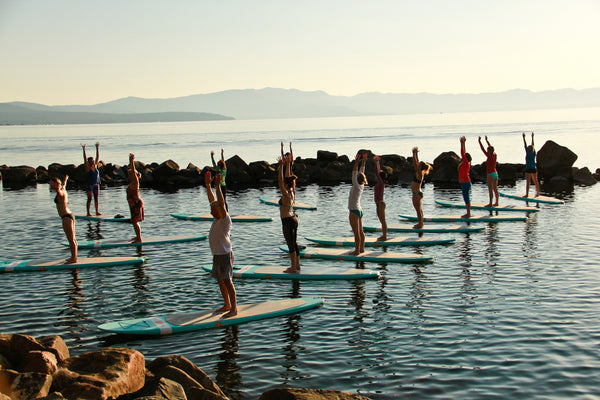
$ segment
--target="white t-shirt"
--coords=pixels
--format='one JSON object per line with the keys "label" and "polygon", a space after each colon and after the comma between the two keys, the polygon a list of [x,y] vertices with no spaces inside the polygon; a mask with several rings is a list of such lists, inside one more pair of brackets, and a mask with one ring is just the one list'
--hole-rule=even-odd
{"label": "white t-shirt", "polygon": [[364,166],[358,171],[353,169],[352,176],[352,187],[350,191],[348,202],[348,210],[361,210],[360,200],[364,189],[364,185],[359,184],[357,178],[359,172],[364,173]]}
{"label": "white t-shirt", "polygon": [[226,216],[222,218],[213,220],[209,233],[209,242],[212,254],[215,255],[224,255],[230,253],[231,251],[230,232],[232,223],[230,215],[226,212]]}

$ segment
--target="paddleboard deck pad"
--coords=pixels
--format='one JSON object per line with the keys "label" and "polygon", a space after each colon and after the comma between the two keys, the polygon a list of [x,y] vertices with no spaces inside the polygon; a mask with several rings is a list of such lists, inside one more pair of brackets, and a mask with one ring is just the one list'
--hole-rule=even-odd
{"label": "paddleboard deck pad", "polygon": [[540,195],[541,196],[525,196],[525,194],[516,194],[516,195],[500,192],[499,191],[499,195],[504,197],[516,199],[525,201],[530,202],[540,203],[553,204],[564,204],[564,201],[553,197]]}
{"label": "paddleboard deck pad", "polygon": [[[170,213],[171,216],[179,219],[197,221],[213,221],[214,217],[210,214],[179,213]],[[272,221],[272,217],[267,217],[248,215],[235,215],[231,216],[232,222],[267,222]]]}
{"label": "paddleboard deck pad", "polygon": [[286,299],[261,303],[238,305],[238,314],[232,317],[222,318],[227,312],[218,312],[210,310],[182,313],[177,313],[161,316],[105,323],[98,326],[100,330],[113,333],[129,335],[163,335],[237,325],[259,320],[294,314],[321,306],[324,302],[323,298],[313,297],[303,297],[305,298]]}
{"label": "paddleboard deck pad", "polygon": [[[425,226],[422,228],[413,228],[413,225],[403,224],[388,224],[387,228],[388,232],[402,232],[409,233],[407,232],[422,233],[450,233],[454,232],[465,233],[469,233],[483,231],[486,227],[476,227],[465,225],[437,226]],[[381,226],[364,226],[363,229],[369,232],[381,231]]]}
{"label": "paddleboard deck pad", "polygon": [[[293,207],[293,209],[299,209],[316,210],[317,208],[316,206],[308,205],[310,204],[300,203],[296,202]],[[260,202],[270,205],[279,206],[278,200],[276,199],[264,197],[259,197]]]}
{"label": "paddleboard deck pad", "polygon": [[144,262],[144,257],[93,257],[89,258],[83,257],[78,257],[77,263],[66,264],[64,259],[48,261],[22,260],[12,261],[0,260],[0,272],[16,272],[39,271],[46,271],[72,269],[78,269],[92,267],[117,266],[139,264]]}
{"label": "paddleboard deck pad", "polygon": [[81,214],[74,214],[75,218],[78,219],[93,221],[116,222],[131,222],[131,218],[122,216],[121,215],[111,216],[100,215],[98,216],[94,215],[90,216]]}
{"label": "paddleboard deck pad", "polygon": [[[297,273],[287,273],[283,271],[288,267],[272,266],[242,265],[235,268],[233,272],[233,278],[240,278],[268,279],[291,280],[351,280],[374,279],[379,278],[379,272],[366,269],[342,269],[333,267],[323,268],[303,268]],[[208,272],[212,272],[212,266],[206,265],[201,268]]]}
{"label": "paddleboard deck pad", "polygon": [[[531,207],[510,205],[488,206],[483,203],[471,203],[471,209],[485,210],[492,211],[505,211],[528,212],[539,212],[538,208]],[[457,208],[461,208],[466,209],[466,205],[461,202],[450,202],[446,201],[436,200],[436,204],[447,207]]]}
{"label": "paddleboard deck pad", "polygon": [[[489,215],[491,216],[483,215],[472,215],[468,218],[464,218],[459,215],[439,215],[441,216],[428,217],[424,217],[423,220],[425,222],[488,222],[492,223],[494,222],[517,221],[526,221],[528,217],[522,216],[511,216]],[[406,220],[414,221],[418,221],[418,217],[410,215],[404,215],[400,214],[399,217]]]}
{"label": "paddleboard deck pad", "polygon": [[[442,239],[425,237],[403,237],[389,238],[385,241],[379,241],[374,237],[365,237],[365,247],[401,246],[410,246],[433,245],[448,244],[456,242],[454,238],[446,238]],[[355,242],[354,237],[341,237],[337,238],[333,237],[305,237],[306,240],[323,245],[330,246],[346,246],[351,247],[355,246]]]}
{"label": "paddleboard deck pad", "polygon": [[[392,263],[420,263],[433,261],[433,256],[428,256],[416,254],[399,253],[378,251],[366,251],[357,255],[350,254],[352,250],[341,249],[337,248],[323,248],[312,247],[300,250],[300,256],[304,258],[310,258],[336,260],[355,261],[366,261]],[[283,245],[278,248],[285,252],[289,252],[287,245]]]}
{"label": "paddleboard deck pad", "polygon": [[[78,248],[97,248],[120,247],[124,247],[141,246],[174,243],[196,241],[207,239],[207,235],[181,235],[179,236],[169,236],[143,237],[143,242],[133,242],[129,239],[118,240],[116,239],[88,240],[82,240],[78,241]],[[68,247],[70,245],[65,241],[60,243]]]}

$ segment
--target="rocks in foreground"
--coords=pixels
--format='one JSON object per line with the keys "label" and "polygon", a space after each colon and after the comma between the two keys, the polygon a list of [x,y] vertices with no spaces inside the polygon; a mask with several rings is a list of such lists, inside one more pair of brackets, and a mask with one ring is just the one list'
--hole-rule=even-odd
{"label": "rocks in foreground", "polygon": [[[587,167],[582,169],[571,167],[578,157],[572,151],[549,140],[538,152],[538,165],[539,177],[542,183],[591,185],[597,183],[598,171],[594,176]],[[298,184],[336,185],[345,182],[350,182],[353,163],[345,154],[339,157],[337,153],[319,150],[316,158],[295,159],[293,170],[298,177]],[[172,188],[196,187],[204,184],[204,174],[213,169],[207,166],[201,169],[191,163],[184,169],[171,159],[160,163],[145,164],[136,160],[136,168],[141,174],[140,184],[145,187]],[[17,187],[48,182],[49,178],[55,176],[62,178],[69,174],[69,187],[85,188],[85,172],[84,165],[74,165],[50,164],[47,169],[42,166],[36,168],[25,166],[8,167],[0,166],[4,186]],[[226,161],[227,169],[226,184],[232,188],[272,186],[277,183],[277,165],[262,161],[247,163],[236,155]],[[386,184],[410,184],[414,173],[412,159],[393,154],[381,156],[381,166]],[[459,156],[452,151],[440,154],[433,162],[433,171],[424,181],[439,184],[458,184],[457,168],[461,161]],[[101,162],[99,168],[103,185],[110,186],[128,185],[127,167]],[[498,163],[499,182],[511,183],[524,178],[525,164]],[[474,182],[486,183],[486,168],[484,163],[471,165],[471,177]],[[371,150],[360,150],[370,155],[366,168],[366,173],[369,184],[375,184],[374,163]]]}
{"label": "rocks in foreground", "polygon": [[[0,334],[0,400],[27,400],[31,399],[54,400],[106,400],[110,399],[125,400],[223,400],[228,399],[227,395],[216,385],[206,373],[184,357],[175,355],[160,357],[150,362],[146,362],[144,356],[136,350],[120,348],[106,348],[71,357],[67,346],[60,336],[44,336],[36,339],[28,335],[14,334]],[[262,395],[260,399],[303,399],[307,400],[346,399],[368,399],[365,397],[332,390],[292,389],[271,389]]]}

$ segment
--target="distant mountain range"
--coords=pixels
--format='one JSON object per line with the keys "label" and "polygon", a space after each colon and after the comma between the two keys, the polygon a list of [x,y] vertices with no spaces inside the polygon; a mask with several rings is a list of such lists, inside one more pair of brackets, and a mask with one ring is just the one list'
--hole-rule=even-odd
{"label": "distant mountain range", "polygon": [[578,90],[570,89],[536,92],[519,89],[496,93],[464,94],[442,94],[418,93],[414,94],[366,93],[350,96],[333,96],[321,91],[309,92],[291,89],[265,88],[259,89],[233,90],[165,99],[149,99],[129,97],[94,105],[45,106],[41,104],[20,102],[0,103],[0,124],[80,124],[103,123],[195,121],[207,120],[327,117],[453,112],[500,111],[514,110],[589,107],[600,107],[600,88]]}

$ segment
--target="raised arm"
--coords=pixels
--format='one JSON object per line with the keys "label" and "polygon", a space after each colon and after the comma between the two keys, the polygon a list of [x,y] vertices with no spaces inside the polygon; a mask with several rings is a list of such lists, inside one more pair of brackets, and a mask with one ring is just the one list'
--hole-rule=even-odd
{"label": "raised arm", "polygon": [[532,146],[535,147],[534,142],[534,132],[531,132],[531,136]]}
{"label": "raised arm", "polygon": [[96,142],[95,146],[96,148],[96,158],[95,162],[97,166],[99,162],[99,142]]}
{"label": "raised arm", "polygon": [[481,149],[483,153],[487,156],[487,151],[482,144],[480,135],[478,138],[478,142]]}
{"label": "raised arm", "polygon": [[414,147],[412,150],[413,157],[413,162],[414,170],[417,171],[419,170],[419,165],[418,150],[419,152],[418,147]]}
{"label": "raised arm", "polygon": [[129,156],[129,177],[130,181],[135,182],[136,185],[139,185],[139,180],[137,172],[135,166],[135,158],[134,154],[130,153]]}
{"label": "raised arm", "polygon": [[222,174],[218,173],[215,178],[215,189],[217,196],[216,196],[219,207],[221,209],[221,213],[224,215],[226,212],[225,201],[221,188]]}
{"label": "raised arm", "polygon": [[378,155],[374,155],[375,167],[375,174],[378,182],[383,182],[383,181],[381,177],[381,173],[380,158]]}
{"label": "raised arm", "polygon": [[487,134],[485,137],[486,142],[488,146],[488,147],[492,147],[492,146],[488,139]]}
{"label": "raised arm", "polygon": [[466,155],[466,145],[465,147],[466,138],[467,137],[463,136],[460,138],[461,148],[461,158],[463,158],[464,159]]}
{"label": "raised arm", "polygon": [[80,143],[81,146],[83,151],[83,156],[84,168],[87,172],[89,169],[89,167],[87,163],[87,157],[86,153],[85,144],[82,144]]}
{"label": "raised arm", "polygon": [[288,168],[288,171],[290,176],[293,174],[292,169],[294,161],[294,158],[292,146],[292,142],[290,141],[289,145],[290,151],[290,160]]}
{"label": "raised arm", "polygon": [[524,131],[522,134],[523,143],[525,148],[527,148],[526,135]]}
{"label": "raised arm", "polygon": [[364,174],[365,170],[366,160],[367,162],[368,155],[367,153],[363,153],[362,158],[361,165],[359,171],[360,172]]}
{"label": "raised arm", "polygon": [[206,171],[204,177],[205,175],[205,185],[207,193],[209,203],[213,203],[215,201],[215,197],[212,190],[211,183],[213,179],[212,175],[210,171]]}
{"label": "raised arm", "polygon": [[285,161],[283,157],[279,157],[281,158],[278,158],[279,169],[278,174],[278,182],[279,188],[282,194],[283,195],[286,191],[284,181],[284,177]]}
{"label": "raised arm", "polygon": [[66,189],[67,184],[69,177],[68,173],[66,176],[65,174],[65,177],[64,181],[62,185],[62,189]]}
{"label": "raised arm", "polygon": [[211,151],[210,156],[211,154],[211,159],[213,167],[216,168],[217,168],[217,165],[214,159],[214,151]]}
{"label": "raised arm", "polygon": [[221,149],[221,160],[223,164],[225,167],[226,169],[226,166],[224,158],[224,151],[225,150]]}

